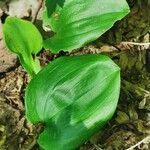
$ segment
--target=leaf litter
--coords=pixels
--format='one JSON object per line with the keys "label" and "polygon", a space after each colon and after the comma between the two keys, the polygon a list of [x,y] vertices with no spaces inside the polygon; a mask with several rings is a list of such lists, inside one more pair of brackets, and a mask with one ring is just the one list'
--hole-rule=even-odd
{"label": "leaf litter", "polygon": [[[143,46],[138,46],[119,44],[123,41],[129,40],[137,42],[150,42],[149,36],[150,27],[148,26],[149,18],[147,18],[147,12],[140,7],[146,7],[145,5],[139,6],[137,2],[130,0],[130,4],[132,8],[131,14],[116,25],[101,38],[95,42],[71,53],[61,52],[59,54],[55,55],[45,51],[40,54],[40,59],[43,65],[45,65],[54,59],[63,55],[79,55],[91,53],[103,53],[111,56],[114,61],[122,68],[122,83],[120,99],[116,113],[114,117],[107,125],[104,130],[93,137],[79,149],[81,150],[99,150],[103,149],[110,150],[122,150],[130,148],[143,149],[141,150],[150,149],[149,139],[150,131],[150,74],[146,68],[147,63],[146,60],[146,51],[147,47]],[[0,150],[4,150],[8,149],[13,150],[30,150],[28,149],[36,150],[41,149],[36,144],[36,139],[42,127],[41,125],[34,126],[26,122],[24,111],[24,100],[23,100],[25,88],[30,79],[29,78],[21,67],[16,66],[13,70],[8,71],[2,76],[0,76],[0,107],[1,111],[0,116]],[[4,12],[13,15],[10,10],[8,11],[5,7]],[[22,17],[30,16],[30,14],[24,13]],[[21,16],[20,12],[16,12]],[[105,42],[110,40],[110,43]]]}

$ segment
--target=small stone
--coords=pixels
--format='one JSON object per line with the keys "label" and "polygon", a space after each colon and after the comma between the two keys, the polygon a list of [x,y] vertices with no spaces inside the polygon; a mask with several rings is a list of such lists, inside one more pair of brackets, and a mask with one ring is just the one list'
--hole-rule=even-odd
{"label": "small stone", "polygon": [[3,12],[1,8],[0,9],[0,18],[3,14]]}
{"label": "small stone", "polygon": [[37,9],[39,5],[39,1],[37,0],[18,0],[16,1],[11,1],[9,4],[9,9],[7,13],[7,14],[11,16],[15,16],[21,18],[25,17],[29,17],[35,14],[36,10]]}

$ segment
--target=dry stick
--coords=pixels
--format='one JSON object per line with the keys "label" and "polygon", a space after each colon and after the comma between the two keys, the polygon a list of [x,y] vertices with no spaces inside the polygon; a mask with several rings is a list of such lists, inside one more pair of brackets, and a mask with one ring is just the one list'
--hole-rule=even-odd
{"label": "dry stick", "polygon": [[[130,42],[126,41],[127,42],[122,42],[119,44],[129,45],[142,46],[150,46],[150,42],[146,43]],[[107,51],[103,50],[105,51],[101,50],[102,54],[103,52],[108,53],[110,53],[116,51],[116,50],[121,51],[121,49],[116,46],[113,45],[108,43],[108,45],[110,45],[114,47],[115,48],[117,49],[115,50],[112,49]],[[146,49],[145,48],[145,50],[146,50]]]}
{"label": "dry stick", "polygon": [[94,144],[94,150],[96,147],[96,150],[104,150],[102,149],[98,146],[99,145]]}
{"label": "dry stick", "polygon": [[[146,43],[141,43],[135,42],[131,42],[125,41],[127,42],[122,42],[119,44],[129,45],[142,46],[150,46],[150,42]],[[117,49],[119,51],[121,51],[121,49],[116,46],[115,46],[111,44],[108,45],[110,45]],[[113,52],[115,50],[109,50],[111,51],[106,51],[109,52]],[[105,51],[100,51],[103,52],[107,52]],[[146,50],[146,49],[145,48],[145,50]]]}
{"label": "dry stick", "polygon": [[142,43],[134,42],[120,42],[123,44],[127,44],[131,45],[129,44],[133,45],[142,46],[146,46],[150,45],[150,42],[146,43]]}
{"label": "dry stick", "polygon": [[150,136],[148,136],[136,144],[131,147],[125,150],[132,150],[137,147],[141,145],[143,143],[145,143],[150,142]]}
{"label": "dry stick", "polygon": [[42,6],[43,2],[43,0],[40,0],[39,5],[33,17],[32,18],[32,22],[34,23],[37,18],[39,12]]}

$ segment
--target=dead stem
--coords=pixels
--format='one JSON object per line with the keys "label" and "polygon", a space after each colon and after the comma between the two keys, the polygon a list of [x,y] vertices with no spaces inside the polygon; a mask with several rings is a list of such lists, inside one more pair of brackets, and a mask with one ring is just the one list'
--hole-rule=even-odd
{"label": "dead stem", "polygon": [[144,143],[149,143],[150,141],[150,136],[148,136],[136,144],[125,150],[132,150],[137,147]]}
{"label": "dead stem", "polygon": [[43,2],[43,0],[38,0],[40,1],[39,4],[39,5],[35,13],[32,18],[32,22],[34,23],[37,18],[39,12],[42,6]]}
{"label": "dead stem", "polygon": [[121,42],[121,44],[133,45],[142,46],[146,46],[150,45],[150,42],[144,43],[132,42]]}

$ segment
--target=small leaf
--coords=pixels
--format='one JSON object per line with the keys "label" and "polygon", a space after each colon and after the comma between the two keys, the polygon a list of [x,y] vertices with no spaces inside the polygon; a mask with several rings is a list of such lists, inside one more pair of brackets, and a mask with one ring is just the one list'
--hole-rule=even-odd
{"label": "small leaf", "polygon": [[40,136],[38,141],[42,148],[47,150],[51,149],[56,150],[71,150],[76,148],[87,140],[95,133],[101,129],[111,118],[116,108],[118,100],[120,89],[120,70],[118,66],[113,63],[109,57],[101,55],[83,55],[85,56],[62,57],[55,60],[47,66],[34,77],[31,81],[26,91],[25,101],[26,111],[27,118],[33,123],[41,122],[45,124],[45,130]]}
{"label": "small leaf", "polygon": [[134,121],[137,120],[138,120],[138,114],[135,109],[134,107],[129,107],[128,110],[129,115],[130,119]]}
{"label": "small leaf", "polygon": [[127,2],[124,0],[119,1],[113,0],[64,0],[66,1],[58,0],[64,3],[63,4],[63,5],[56,4],[57,1],[55,1],[55,5],[56,7],[54,12],[52,13],[48,13],[51,9],[50,5],[51,6],[54,2],[52,4],[51,0],[46,0],[46,10],[44,14],[43,20],[47,26],[48,22],[52,29],[56,33],[52,38],[48,39],[44,42],[44,47],[51,50],[55,53],[59,52],[60,50],[69,51],[81,47],[87,43],[88,43],[98,38],[110,28],[111,28],[116,21],[121,19],[126,15],[129,13],[129,8]]}
{"label": "small leaf", "polygon": [[120,124],[128,123],[130,119],[129,118],[129,117],[126,113],[122,111],[118,111],[117,114],[117,116],[115,120]]}
{"label": "small leaf", "polygon": [[6,45],[10,51],[18,55],[19,58],[23,66],[27,71],[30,75],[32,75],[40,70],[40,66],[38,62],[37,61],[39,60],[34,60],[32,56],[33,55],[35,55],[41,50],[42,46],[42,41],[43,43],[42,37],[38,30],[37,29],[31,22],[23,20],[18,18],[12,17],[8,17],[3,27],[3,29],[4,37]]}

